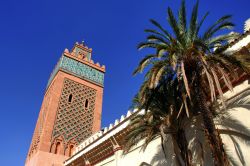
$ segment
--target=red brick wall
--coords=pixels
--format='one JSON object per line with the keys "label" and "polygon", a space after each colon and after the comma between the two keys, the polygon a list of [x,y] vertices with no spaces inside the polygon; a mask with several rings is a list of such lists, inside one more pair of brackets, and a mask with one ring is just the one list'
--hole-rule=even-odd
{"label": "red brick wall", "polygon": [[[94,114],[92,131],[93,133],[100,130],[101,122],[102,103],[103,91],[103,87],[77,77],[66,73],[62,71],[59,71],[51,83],[46,92],[37,122],[35,131],[33,136],[31,145],[26,161],[26,166],[38,166],[42,165],[43,166],[55,164],[62,165],[63,161],[67,158],[68,154],[68,150],[64,151],[65,150],[60,150],[59,154],[50,153],[52,147],[53,142],[52,142],[52,136],[54,125],[56,119],[60,98],[63,88],[65,78],[69,79],[81,84],[89,87],[96,90],[96,94]],[[37,142],[37,144],[34,149],[34,142]]]}

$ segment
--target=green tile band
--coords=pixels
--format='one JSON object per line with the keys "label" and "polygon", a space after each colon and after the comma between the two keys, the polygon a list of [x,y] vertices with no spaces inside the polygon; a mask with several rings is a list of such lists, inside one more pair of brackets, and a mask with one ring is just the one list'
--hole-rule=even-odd
{"label": "green tile band", "polygon": [[48,87],[55,76],[56,73],[61,69],[62,69],[65,71],[78,77],[92,81],[100,85],[103,85],[104,83],[104,73],[96,69],[84,64],[80,62],[65,56],[62,56],[56,66],[52,73],[48,82],[47,87],[48,89]]}

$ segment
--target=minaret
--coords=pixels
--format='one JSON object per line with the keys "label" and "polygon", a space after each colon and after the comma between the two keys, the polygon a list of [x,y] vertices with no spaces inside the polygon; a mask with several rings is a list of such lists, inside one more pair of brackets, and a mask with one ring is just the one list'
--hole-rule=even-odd
{"label": "minaret", "polygon": [[102,66],[98,63],[94,63],[92,59],[92,49],[87,47],[83,43],[81,44],[76,43],[71,51],[66,48],[50,77],[48,83],[40,111],[30,147],[26,160],[26,166],[58,166],[62,165],[64,160],[71,156],[74,149],[78,144],[95,132],[100,130],[101,120],[103,89],[105,66]]}

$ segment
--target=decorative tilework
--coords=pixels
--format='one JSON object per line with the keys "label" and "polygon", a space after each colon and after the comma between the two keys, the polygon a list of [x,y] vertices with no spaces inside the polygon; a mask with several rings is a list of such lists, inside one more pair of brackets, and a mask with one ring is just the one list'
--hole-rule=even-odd
{"label": "decorative tilework", "polygon": [[51,75],[49,80],[48,83],[47,87],[49,86],[55,75],[58,71],[58,70],[62,69],[67,72],[68,72],[77,76],[94,82],[100,85],[103,85],[104,83],[104,73],[87,65],[75,60],[65,56],[62,56],[59,61]]}
{"label": "decorative tilework", "polygon": [[[52,140],[61,136],[64,138],[64,144],[73,139],[75,139],[77,143],[81,142],[92,134],[93,120],[95,106],[96,94],[96,90],[68,79],[65,79],[62,93],[60,99],[59,106],[55,123],[52,136]],[[73,95],[72,101],[69,102],[69,95]],[[88,107],[84,106],[87,99],[88,101]]]}
{"label": "decorative tilework", "polygon": [[100,84],[103,85],[104,77],[104,73],[101,72],[89,66],[75,60],[67,57],[63,57],[63,59],[61,65],[62,68],[75,74],[81,77],[86,78],[90,80]]}

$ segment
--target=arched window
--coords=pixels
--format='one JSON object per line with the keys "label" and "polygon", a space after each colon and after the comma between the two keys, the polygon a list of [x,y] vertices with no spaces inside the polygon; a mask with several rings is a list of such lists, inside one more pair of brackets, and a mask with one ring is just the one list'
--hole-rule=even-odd
{"label": "arched window", "polygon": [[88,108],[88,105],[89,103],[87,98],[85,101],[85,108]]}
{"label": "arched window", "polygon": [[70,145],[69,150],[69,157],[73,156],[72,155],[74,146],[72,145]]}
{"label": "arched window", "polygon": [[56,143],[55,154],[59,154],[60,148],[60,142],[58,142]]}
{"label": "arched window", "polygon": [[71,103],[73,96],[74,95],[70,94],[68,100],[69,103]]}

